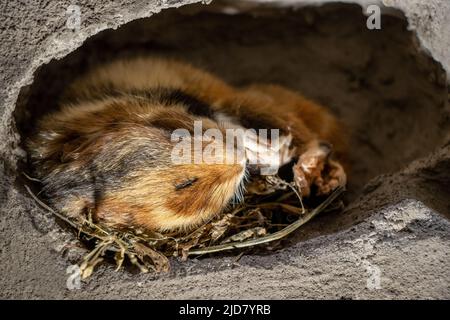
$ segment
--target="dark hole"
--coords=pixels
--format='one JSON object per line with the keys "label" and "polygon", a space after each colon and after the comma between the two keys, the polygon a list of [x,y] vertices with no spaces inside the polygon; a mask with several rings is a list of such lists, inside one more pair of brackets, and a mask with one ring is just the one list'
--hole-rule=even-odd
{"label": "dark hole", "polygon": [[[307,226],[298,239],[339,230],[355,223],[366,216],[369,210],[382,205],[385,201],[404,196],[396,189],[392,191],[394,197],[360,204],[360,196],[376,190],[380,182],[372,179],[380,175],[397,172],[416,159],[426,156],[443,144],[450,122],[445,74],[440,65],[417,48],[415,35],[407,29],[406,21],[402,17],[382,16],[382,30],[371,31],[366,28],[366,19],[358,5],[334,4],[297,10],[286,9],[260,8],[251,13],[228,15],[219,12],[221,7],[219,3],[215,6],[193,6],[165,11],[150,18],[133,21],[116,30],[107,30],[87,40],[83,46],[63,59],[53,61],[39,69],[31,86],[23,88],[15,112],[16,125],[23,138],[31,134],[36,120],[44,114],[55,109],[59,94],[72,79],[93,66],[115,58],[143,54],[155,54],[177,57],[208,70],[235,85],[244,85],[254,82],[276,83],[300,92],[328,107],[349,127],[351,137],[349,185],[345,201],[351,208],[343,212],[321,216]],[[450,207],[444,191],[436,187],[438,200],[432,201],[425,195],[423,200],[429,205],[441,211]],[[448,186],[449,168],[444,166],[440,172],[423,172],[434,176],[435,186]],[[420,182],[412,195],[421,194]]]}

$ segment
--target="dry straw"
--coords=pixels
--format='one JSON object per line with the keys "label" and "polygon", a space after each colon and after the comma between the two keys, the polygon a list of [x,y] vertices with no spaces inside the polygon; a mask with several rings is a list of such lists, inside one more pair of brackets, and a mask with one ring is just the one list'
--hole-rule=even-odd
{"label": "dry straw", "polygon": [[[92,274],[96,266],[108,256],[113,256],[118,270],[122,267],[126,260],[143,272],[153,271],[158,272],[167,272],[170,268],[170,263],[168,257],[178,256],[185,260],[188,256],[201,255],[252,247],[260,247],[264,244],[276,242],[283,239],[309,221],[327,207],[343,193],[343,188],[336,189],[328,198],[315,208],[308,210],[303,206],[302,200],[294,185],[283,180],[277,176],[270,176],[251,181],[247,189],[244,201],[211,220],[188,234],[163,234],[155,232],[144,232],[137,230],[113,230],[93,221],[90,214],[79,219],[71,219],[55,211],[38,198],[29,187],[25,186],[27,190],[38,204],[66,223],[77,232],[78,238],[85,242],[94,243],[93,249],[82,259],[80,266],[82,278],[87,278]],[[36,181],[36,179],[25,176],[31,180]]]}

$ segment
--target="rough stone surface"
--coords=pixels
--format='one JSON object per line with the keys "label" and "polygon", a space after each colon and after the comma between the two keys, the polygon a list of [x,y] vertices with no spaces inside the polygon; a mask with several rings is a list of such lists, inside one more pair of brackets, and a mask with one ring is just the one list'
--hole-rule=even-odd
{"label": "rough stone surface", "polygon": [[[401,145],[389,144],[389,152],[376,156],[379,151],[360,148],[378,161],[388,157],[389,165],[366,162],[360,169],[376,166],[355,186],[363,191],[356,192],[343,218],[325,217],[313,222],[284,249],[268,255],[245,254],[237,263],[234,256],[219,256],[184,262],[173,261],[172,271],[167,275],[135,274],[127,271],[116,273],[110,265],[105,264],[77,290],[68,290],[66,268],[78,260],[83,251],[70,233],[56,223],[53,217],[40,208],[24,191],[17,173],[17,160],[24,154],[19,145],[19,135],[12,121],[16,102],[23,87],[32,84],[35,70],[54,59],[61,59],[82,45],[86,39],[105,29],[116,28],[132,20],[150,16],[165,7],[175,7],[197,1],[79,1],[83,16],[81,28],[77,33],[67,29],[65,9],[71,1],[31,1],[24,3],[10,1],[2,5],[0,20],[5,27],[1,28],[0,125],[0,284],[0,298],[277,298],[281,299],[298,298],[450,298],[450,169],[450,142],[448,134],[448,94],[445,77],[423,57],[413,61],[423,66],[426,74],[420,88],[407,86],[389,87],[381,95],[390,101],[408,101],[398,92],[406,92],[429,108],[426,114],[420,112],[420,107],[409,100],[407,110],[399,109],[400,114],[410,112],[423,127],[414,128],[414,121],[408,123],[408,130],[423,148],[414,148],[414,140],[404,144],[409,153],[401,157],[392,156]],[[450,71],[449,32],[450,5],[446,0],[424,1],[391,0],[387,3],[403,10],[412,29],[417,30],[420,41],[446,70]],[[241,52],[235,58],[245,56],[245,51],[258,50],[266,35],[258,34],[254,43],[241,38],[238,46],[227,46],[228,55],[218,56],[217,61],[199,53],[186,55],[218,72],[229,81],[242,82],[255,79],[251,63],[242,65],[242,77],[238,78],[233,70],[226,71],[226,62],[234,50]],[[348,99],[327,97],[327,89],[320,94],[314,89],[323,79],[313,77],[291,86],[309,93],[319,100],[336,104],[334,108],[348,118],[352,126],[363,117],[352,119],[353,112],[340,107],[352,99],[364,100],[365,95],[355,96],[349,91]],[[356,71],[364,72],[370,57],[368,46],[361,49],[359,57],[349,68],[352,78]],[[365,85],[357,79],[345,80],[336,76],[326,83],[329,87],[342,81],[359,89]],[[421,72],[407,62],[402,68],[408,81]],[[348,61],[342,52],[335,52],[331,66]],[[296,18],[305,20],[297,26],[304,28],[310,23],[311,13]],[[283,84],[283,75],[277,76],[267,68],[266,75]],[[326,35],[331,27],[325,23],[316,30]],[[338,31],[345,35],[353,30],[345,25]],[[368,137],[376,144],[382,144],[388,140],[376,140],[375,135]],[[292,62],[302,65],[293,58],[300,50],[292,49]],[[422,128],[426,131],[422,142],[418,132]],[[304,72],[318,71],[312,62],[307,62],[312,69]],[[383,122],[400,123],[388,117]],[[271,53],[270,48],[264,48],[265,57]],[[297,4],[311,1],[282,1]],[[287,68],[283,73],[293,79]],[[397,61],[391,57],[390,64]]]}
{"label": "rough stone surface", "polygon": [[[431,1],[417,0],[338,0],[334,2],[355,3],[361,4],[365,13],[367,7],[374,4],[381,6],[383,12],[393,12],[389,9],[397,9],[402,11],[408,19],[409,27],[417,32],[418,37],[425,49],[430,51],[434,58],[442,63],[450,76],[450,13],[450,2],[445,0],[435,0]],[[324,3],[334,1],[314,0],[255,0],[256,2],[271,3],[279,5],[291,6],[318,5]]]}

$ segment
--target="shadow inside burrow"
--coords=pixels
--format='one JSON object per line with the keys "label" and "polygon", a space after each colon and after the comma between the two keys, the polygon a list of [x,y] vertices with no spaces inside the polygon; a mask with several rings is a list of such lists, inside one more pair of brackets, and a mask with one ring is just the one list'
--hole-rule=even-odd
{"label": "shadow inside burrow", "polygon": [[[359,197],[367,191],[367,183],[377,177],[397,172],[415,160],[427,156],[443,144],[450,126],[446,80],[442,67],[418,48],[414,33],[407,30],[405,18],[383,15],[381,30],[368,30],[362,10],[358,5],[336,4],[298,9],[262,7],[242,13],[224,14],[219,4],[214,6],[195,5],[164,11],[151,17],[130,22],[115,30],[106,30],[90,38],[78,49],[60,60],[54,60],[38,69],[32,85],[22,88],[14,114],[17,128],[24,142],[31,134],[39,118],[57,109],[59,96],[73,79],[95,66],[114,59],[137,55],[153,54],[178,58],[205,69],[237,86],[258,82],[278,84],[299,92],[329,108],[350,130],[350,165],[348,191],[344,202],[353,209],[322,215],[307,225],[292,238],[294,242],[348,228],[366,217],[369,210],[383,205],[382,199],[367,206],[358,206]],[[429,188],[441,201],[424,195],[423,202],[444,214],[446,191],[438,186],[434,188],[421,180],[425,187],[419,184],[410,194],[420,196],[423,189]],[[404,197],[402,186],[394,183],[390,191],[399,198]],[[443,168],[444,177],[450,171]],[[26,162],[22,168],[27,171]]]}

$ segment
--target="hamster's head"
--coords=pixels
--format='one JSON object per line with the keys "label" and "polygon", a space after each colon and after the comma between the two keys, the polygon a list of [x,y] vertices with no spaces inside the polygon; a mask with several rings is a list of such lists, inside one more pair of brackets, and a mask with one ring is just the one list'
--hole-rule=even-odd
{"label": "hamster's head", "polygon": [[[35,176],[43,181],[42,194],[55,209],[71,217],[80,218],[89,212],[97,222],[115,228],[137,228],[158,231],[170,231],[190,230],[223,211],[233,200],[238,201],[242,196],[246,172],[245,157],[238,157],[239,148],[227,146],[224,140],[226,134],[223,125],[211,118],[195,115],[178,105],[162,105],[115,99],[64,109],[43,119],[35,136],[29,141],[28,145]],[[237,157],[233,161],[225,160],[227,150]]]}
{"label": "hamster's head", "polygon": [[119,186],[109,188],[97,210],[97,217],[107,223],[112,225],[131,226],[160,231],[187,231],[214,217],[234,202],[242,200],[246,173],[246,165],[245,158],[239,147],[226,142],[226,132],[220,123],[208,118],[198,117],[175,108],[160,111],[146,126],[135,127],[133,131],[125,127],[126,132],[117,132],[117,137],[113,143],[117,149],[109,147],[108,153],[117,155],[126,154],[124,158],[128,172],[119,180]]}

